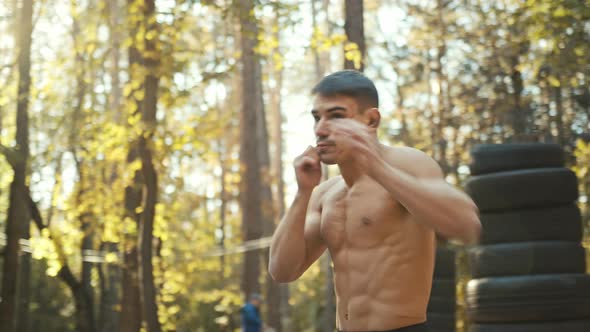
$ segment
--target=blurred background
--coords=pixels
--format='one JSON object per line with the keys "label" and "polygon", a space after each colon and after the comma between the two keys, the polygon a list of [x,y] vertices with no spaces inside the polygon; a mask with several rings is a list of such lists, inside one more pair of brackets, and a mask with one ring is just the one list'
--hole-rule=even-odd
{"label": "blurred background", "polygon": [[449,182],[461,188],[470,174],[470,149],[479,143],[552,142],[565,148],[567,166],[577,173],[580,186],[579,204],[588,230],[587,200],[590,184],[590,0],[289,0],[211,0],[205,1],[157,0],[0,0],[0,225],[1,275],[0,328],[1,332],[72,331],[86,332],[231,331],[240,330],[239,310],[249,292],[263,293],[263,321],[272,331],[334,331],[334,299],[329,257],[323,256],[301,279],[287,286],[273,283],[266,272],[269,238],[296,189],[290,161],[314,141],[309,91],[325,74],[346,68],[360,70],[376,82],[381,98],[381,140],[387,144],[412,146],[429,153],[441,166]]}

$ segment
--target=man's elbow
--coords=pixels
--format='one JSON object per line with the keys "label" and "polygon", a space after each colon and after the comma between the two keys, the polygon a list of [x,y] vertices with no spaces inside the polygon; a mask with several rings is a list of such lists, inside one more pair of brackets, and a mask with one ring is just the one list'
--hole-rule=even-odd
{"label": "man's elbow", "polygon": [[271,277],[275,282],[282,283],[288,283],[294,281],[298,278],[298,275],[287,273],[290,271],[287,271],[283,268],[275,261],[271,259],[268,266],[268,272]]}
{"label": "man's elbow", "polygon": [[469,230],[467,239],[466,244],[474,245],[478,243],[479,243],[482,229],[481,223],[477,217],[476,219],[472,221]]}
{"label": "man's elbow", "polygon": [[480,239],[482,228],[482,226],[479,218],[479,214],[477,208],[475,207],[472,213],[471,213],[466,217],[466,221],[464,226],[462,239],[465,244],[470,245],[474,245],[478,243]]}
{"label": "man's elbow", "polygon": [[437,231],[442,237],[459,241],[466,245],[474,245],[478,243],[481,235],[482,228],[477,209],[475,206],[472,210],[463,210],[464,212],[459,215],[450,216],[443,224],[446,227],[442,227]]}

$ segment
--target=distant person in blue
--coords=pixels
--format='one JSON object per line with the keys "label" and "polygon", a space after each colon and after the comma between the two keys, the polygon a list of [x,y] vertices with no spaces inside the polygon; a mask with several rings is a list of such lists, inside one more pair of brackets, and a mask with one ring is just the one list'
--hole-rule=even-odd
{"label": "distant person in blue", "polygon": [[249,294],[248,301],[241,310],[242,326],[243,332],[262,332],[262,322],[259,309],[262,301],[260,294],[257,293]]}

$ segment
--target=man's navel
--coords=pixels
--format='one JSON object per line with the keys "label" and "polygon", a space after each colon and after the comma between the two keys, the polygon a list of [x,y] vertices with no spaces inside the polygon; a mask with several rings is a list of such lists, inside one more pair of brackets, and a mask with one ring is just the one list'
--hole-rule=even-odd
{"label": "man's navel", "polygon": [[367,217],[362,217],[361,220],[362,224],[368,226],[370,226],[373,222],[372,220]]}

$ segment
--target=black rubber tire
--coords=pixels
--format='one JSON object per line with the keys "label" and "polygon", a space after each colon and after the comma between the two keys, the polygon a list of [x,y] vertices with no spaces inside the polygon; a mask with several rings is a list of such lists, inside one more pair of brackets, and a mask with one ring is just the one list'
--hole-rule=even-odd
{"label": "black rubber tire", "polygon": [[470,152],[472,160],[470,167],[470,171],[472,175],[486,174],[496,172],[524,169],[551,167],[564,167],[564,150],[557,144],[531,143],[513,143],[511,144],[484,144],[476,145]]}
{"label": "black rubber tire", "polygon": [[427,310],[428,312],[437,313],[446,313],[452,315],[454,315],[456,307],[455,297],[449,297],[431,296],[428,303]]}
{"label": "black rubber tire", "polygon": [[455,299],[456,295],[456,284],[454,279],[440,279],[438,278],[433,280],[431,292],[431,297],[442,297]]}
{"label": "black rubber tire", "polygon": [[487,212],[544,207],[553,207],[575,202],[578,197],[578,185],[575,173],[566,168],[541,168],[535,169],[512,171],[476,176],[469,179],[466,184],[466,191],[473,199],[481,212]]}
{"label": "black rubber tire", "polygon": [[510,324],[472,324],[469,329],[469,332],[586,332],[590,331],[590,320],[572,320],[568,321],[544,322],[533,322]]}
{"label": "black rubber tire", "polygon": [[567,241],[580,242],[582,238],[583,228],[580,210],[576,204],[569,204],[552,208],[543,208],[509,211],[494,213],[480,213],[480,219],[482,226],[482,231],[480,241],[481,244],[487,244],[508,242],[535,241]]}
{"label": "black rubber tire", "polygon": [[434,278],[449,279],[454,279],[455,275],[455,252],[451,249],[447,247],[437,247],[435,257]]}
{"label": "black rubber tire", "polygon": [[507,276],[541,274],[582,273],[586,272],[585,250],[580,243],[561,241],[544,241],[537,242],[510,243],[478,246],[468,250],[469,264],[472,277],[477,278],[496,276]]}
{"label": "black rubber tire", "polygon": [[467,318],[472,322],[481,323],[510,323],[540,321],[549,321],[583,319],[590,318],[590,275],[580,274],[559,274],[557,275],[540,275],[528,276],[496,277],[470,280],[467,285],[465,298]]}
{"label": "black rubber tire", "polygon": [[456,323],[454,314],[444,314],[432,312],[427,312],[427,324],[429,328],[429,331],[440,330],[449,330],[454,331]]}

